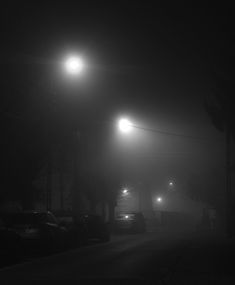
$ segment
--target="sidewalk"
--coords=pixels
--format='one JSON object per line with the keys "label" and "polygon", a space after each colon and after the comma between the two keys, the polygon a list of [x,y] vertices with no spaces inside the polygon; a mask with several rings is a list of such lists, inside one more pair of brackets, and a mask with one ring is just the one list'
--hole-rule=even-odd
{"label": "sidewalk", "polygon": [[166,284],[178,284],[182,285],[187,284],[193,285],[196,284],[200,285],[209,284],[235,284],[235,268],[234,264],[235,256],[235,239],[229,239],[225,237],[225,235],[213,233],[207,233],[196,233],[194,238],[192,238],[180,257],[177,265],[168,280],[166,280]]}

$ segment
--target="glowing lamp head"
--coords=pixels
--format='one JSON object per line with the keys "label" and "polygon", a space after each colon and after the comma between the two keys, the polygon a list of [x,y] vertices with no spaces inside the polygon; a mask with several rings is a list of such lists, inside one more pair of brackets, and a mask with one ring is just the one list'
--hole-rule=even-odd
{"label": "glowing lamp head", "polygon": [[125,215],[125,219],[128,219],[129,217],[129,215]]}
{"label": "glowing lamp head", "polygon": [[133,126],[131,122],[127,119],[123,118],[124,119],[120,119],[118,123],[119,128],[121,132],[125,133],[129,133],[132,129],[132,125]]}
{"label": "glowing lamp head", "polygon": [[172,186],[173,186],[173,182],[169,182],[169,185]]}
{"label": "glowing lamp head", "polygon": [[158,203],[162,202],[162,198],[160,197],[158,197],[157,200],[157,202],[160,202]]}
{"label": "glowing lamp head", "polygon": [[123,194],[127,194],[128,192],[127,188],[126,190],[125,188],[123,191]]}
{"label": "glowing lamp head", "polygon": [[84,66],[83,62],[81,58],[76,56],[70,56],[70,58],[69,56],[65,62],[65,68],[68,73],[72,75],[80,74],[82,71],[84,67]]}

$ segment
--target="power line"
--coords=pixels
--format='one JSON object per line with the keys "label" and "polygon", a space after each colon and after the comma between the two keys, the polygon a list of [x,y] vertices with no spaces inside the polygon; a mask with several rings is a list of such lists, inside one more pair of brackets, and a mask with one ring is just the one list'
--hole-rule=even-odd
{"label": "power line", "polygon": [[[134,128],[140,129],[145,131],[149,131],[155,133],[160,133],[164,135],[172,136],[183,137],[185,138],[199,140],[211,141],[213,140],[212,139],[208,138],[195,136],[182,134],[178,133],[171,132],[167,131],[159,130],[151,128],[141,127],[142,126],[133,125]],[[222,143],[222,141],[217,141],[215,142],[219,142]],[[214,139],[213,141],[214,143],[215,141]]]}
{"label": "power line", "polygon": [[[179,137],[187,139],[197,140],[207,142],[219,143],[224,144],[224,142],[223,140],[213,139],[212,138],[196,136],[179,133],[171,132],[157,129],[153,128],[144,127],[136,125],[130,125],[134,128],[149,132],[156,133],[168,136],[172,136]],[[97,121],[94,123],[99,124],[109,124],[116,125],[116,122],[110,121],[105,121],[104,120],[97,122]]]}
{"label": "power line", "polygon": [[[198,158],[204,158],[201,153],[196,152],[194,153],[172,153],[168,152],[170,153],[160,153],[152,155],[134,155],[134,159],[136,158],[137,159],[150,160],[154,161],[163,158],[179,159],[194,159],[195,161],[195,155]],[[132,157],[133,159],[133,156],[131,156]],[[209,155],[211,155],[210,153]],[[128,157],[127,159],[129,159]]]}

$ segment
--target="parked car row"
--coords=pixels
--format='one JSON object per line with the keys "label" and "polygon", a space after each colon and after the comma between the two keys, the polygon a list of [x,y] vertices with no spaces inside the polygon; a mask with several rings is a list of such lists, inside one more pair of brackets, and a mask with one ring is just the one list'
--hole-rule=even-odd
{"label": "parked car row", "polygon": [[[58,221],[52,213],[48,212],[42,212],[30,211],[28,212],[6,213],[1,214],[0,218],[1,220],[1,233],[14,236],[22,250],[25,251],[33,249],[51,251],[55,251],[60,249],[64,247],[66,239],[67,229],[59,225]],[[10,249],[12,246],[11,239],[4,242]]]}
{"label": "parked car row", "polygon": [[53,252],[61,250],[86,243],[90,239],[97,239],[103,242],[106,242],[110,240],[110,233],[108,224],[104,222],[100,216],[92,215],[85,215],[78,217],[64,214],[56,217],[50,212],[24,211],[25,212],[9,213],[0,213],[0,252],[6,251],[9,253],[16,254],[33,250],[40,251]]}
{"label": "parked car row", "polygon": [[108,242],[110,239],[110,228],[108,223],[103,220],[101,216],[97,215],[88,214],[79,216],[75,216],[70,214],[63,214],[57,216],[60,225],[63,225],[68,231],[68,235],[70,243],[75,245],[79,244],[83,244],[92,239],[98,240],[102,242]]}
{"label": "parked car row", "polygon": [[[62,213],[54,215],[50,212],[28,211],[21,211],[23,212],[9,213],[0,213],[0,253],[1,257],[5,256],[7,258],[18,258],[26,253],[34,251],[38,252],[47,253],[55,252],[66,249],[86,244],[91,240],[96,240],[102,242],[108,242],[110,239],[110,225],[104,221],[101,216],[95,215],[86,215],[76,216],[71,213]],[[114,229],[116,232],[135,233],[140,233],[145,232],[145,220],[142,213],[122,213],[115,218]]]}

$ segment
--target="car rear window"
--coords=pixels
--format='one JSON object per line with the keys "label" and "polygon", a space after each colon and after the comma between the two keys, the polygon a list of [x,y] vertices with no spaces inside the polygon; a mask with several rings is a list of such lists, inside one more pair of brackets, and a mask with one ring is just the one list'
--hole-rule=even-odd
{"label": "car rear window", "polygon": [[39,222],[37,215],[30,213],[16,213],[18,214],[13,214],[5,215],[3,218],[4,222],[8,225],[12,225],[29,224],[35,224]]}
{"label": "car rear window", "polygon": [[122,214],[117,216],[117,219],[124,220],[131,220],[135,218],[135,214],[130,214],[126,213],[128,214]]}
{"label": "car rear window", "polygon": [[8,214],[3,216],[2,218],[6,225],[15,225],[30,224],[49,223],[57,224],[57,220],[56,219],[53,215],[46,213],[16,213],[12,214]]}
{"label": "car rear window", "polygon": [[49,223],[56,224],[58,223],[57,220],[52,214],[48,213],[38,213],[37,216],[38,221],[40,221],[42,223]]}

